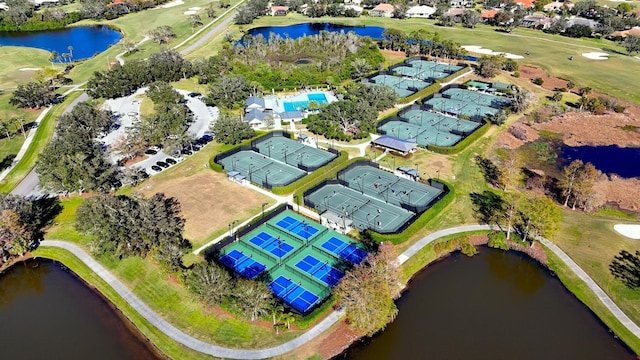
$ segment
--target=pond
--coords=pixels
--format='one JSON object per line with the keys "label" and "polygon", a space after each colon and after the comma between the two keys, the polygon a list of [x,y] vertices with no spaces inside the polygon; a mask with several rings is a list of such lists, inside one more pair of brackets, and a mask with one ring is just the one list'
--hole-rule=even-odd
{"label": "pond", "polygon": [[45,261],[30,261],[13,267],[0,276],[0,346],[1,358],[14,360],[23,359],[42,359],[54,357],[60,359],[160,359],[145,342],[141,339],[136,331],[128,327],[111,306],[102,298],[80,280],[56,263]]}
{"label": "pond", "polygon": [[584,162],[590,162],[599,170],[607,174],[616,174],[624,178],[640,177],[640,148],[620,147],[614,145],[609,146],[585,146],[575,147],[563,146],[561,150],[561,155],[567,164],[576,159],[580,159]]}
{"label": "pond", "polygon": [[482,247],[479,254],[471,258],[457,253],[447,259],[431,265],[415,276],[408,289],[397,302],[400,311],[396,320],[383,332],[362,344],[356,345],[340,356],[341,359],[417,359],[427,357],[437,359],[635,359],[633,353],[613,336],[594,314],[563,287],[560,281],[524,255]]}
{"label": "pond", "polygon": [[[375,40],[380,40],[383,38],[382,34],[385,29],[381,27],[373,26],[351,26],[328,23],[303,23],[287,26],[278,26],[258,27],[248,30],[248,34],[254,36],[259,34],[263,35],[265,39],[269,39],[270,33],[273,33],[282,37],[288,37],[294,39],[306,36],[315,35],[319,34],[321,31],[338,32],[344,32],[346,33],[351,31],[360,36],[368,36]],[[241,39],[238,43],[242,43]]]}
{"label": "pond", "polygon": [[[69,46],[72,46],[71,52],[72,56],[71,60],[77,61],[92,57],[98,53],[102,52],[119,41],[123,37],[120,32],[106,26],[85,26],[81,27],[71,27],[59,30],[31,32],[0,32],[0,46],[13,46],[32,47],[42,49],[50,52],[55,51],[60,55],[70,53]],[[60,59],[64,62],[69,61],[66,59]]]}

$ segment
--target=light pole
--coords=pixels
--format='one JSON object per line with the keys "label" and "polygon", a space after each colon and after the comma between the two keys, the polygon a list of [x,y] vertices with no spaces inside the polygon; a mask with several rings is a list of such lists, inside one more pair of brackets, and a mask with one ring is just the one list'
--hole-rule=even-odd
{"label": "light pole", "polygon": [[262,218],[264,218],[265,206],[266,206],[270,203],[264,202],[266,203],[262,203]]}
{"label": "light pole", "polygon": [[300,210],[299,209],[300,205],[299,200],[299,196],[297,195],[295,195],[293,196],[296,202],[297,206],[297,211],[299,214]]}
{"label": "light pole", "polygon": [[252,162],[249,166],[249,179],[251,183],[252,181],[252,169],[254,165],[253,164]]}
{"label": "light pole", "polygon": [[234,226],[237,222],[237,220],[233,220],[229,225],[230,232],[230,236],[233,236],[233,232]]}
{"label": "light pole", "polygon": [[265,173],[265,187],[269,184],[268,181],[268,175],[270,172],[270,170],[266,170]]}
{"label": "light pole", "polygon": [[417,176],[419,180],[419,163],[415,163],[414,165],[416,166],[416,171],[418,174]]}

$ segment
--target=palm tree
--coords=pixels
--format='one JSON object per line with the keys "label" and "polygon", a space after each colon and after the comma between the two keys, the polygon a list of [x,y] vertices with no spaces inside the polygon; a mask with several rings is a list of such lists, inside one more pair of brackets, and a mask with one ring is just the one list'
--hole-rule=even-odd
{"label": "palm tree", "polygon": [[295,316],[291,313],[289,312],[283,315],[283,319],[286,323],[287,325],[287,329],[291,329],[290,328],[291,323],[295,322]]}
{"label": "palm tree", "polygon": [[7,138],[11,137],[10,136],[9,129],[9,127],[7,123],[3,121],[4,122],[0,122],[0,132],[4,132],[5,133]]}
{"label": "palm tree", "polygon": [[56,50],[52,51],[50,55],[49,60],[51,63],[52,67],[54,67],[54,61],[58,58],[58,54]]}
{"label": "palm tree", "polygon": [[[22,133],[26,140],[26,134],[24,128],[24,119],[19,117],[15,117],[11,119],[11,121],[20,125],[20,128]],[[16,127],[17,129],[17,126]]]}
{"label": "palm tree", "polygon": [[69,56],[70,60],[73,56],[73,46],[69,45],[68,47],[69,53],[68,52]]}

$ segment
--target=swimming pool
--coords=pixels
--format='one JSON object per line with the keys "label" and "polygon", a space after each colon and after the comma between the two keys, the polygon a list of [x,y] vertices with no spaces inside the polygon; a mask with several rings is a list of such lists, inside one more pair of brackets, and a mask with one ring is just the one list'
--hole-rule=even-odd
{"label": "swimming pool", "polygon": [[288,112],[293,111],[301,110],[309,108],[309,103],[314,100],[319,105],[328,103],[327,96],[323,93],[311,93],[300,96],[301,100],[295,100],[283,101],[284,110]]}

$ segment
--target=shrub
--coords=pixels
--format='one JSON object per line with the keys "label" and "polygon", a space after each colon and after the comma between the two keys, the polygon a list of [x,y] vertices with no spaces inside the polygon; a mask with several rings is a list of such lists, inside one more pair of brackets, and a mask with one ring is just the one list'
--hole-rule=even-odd
{"label": "shrub", "polygon": [[512,75],[513,77],[518,78],[520,77],[520,73],[519,71],[515,71]]}
{"label": "shrub", "polygon": [[511,134],[512,135],[516,138],[523,141],[526,141],[527,137],[526,136],[526,129],[520,126],[512,126],[508,129]]}
{"label": "shrub", "polygon": [[536,77],[538,78],[535,78],[532,82],[535,84],[540,86],[543,85],[544,81],[541,77]]}
{"label": "shrub", "polygon": [[613,111],[617,113],[622,113],[627,109],[624,106],[617,104],[613,106]]}
{"label": "shrub", "polygon": [[506,235],[504,232],[500,231],[501,232],[494,232],[489,234],[488,236],[489,240],[487,245],[490,247],[504,250],[508,250],[510,248],[509,247],[506,243]]}

